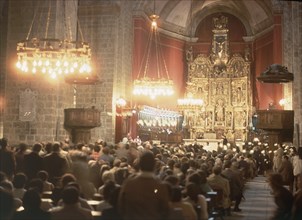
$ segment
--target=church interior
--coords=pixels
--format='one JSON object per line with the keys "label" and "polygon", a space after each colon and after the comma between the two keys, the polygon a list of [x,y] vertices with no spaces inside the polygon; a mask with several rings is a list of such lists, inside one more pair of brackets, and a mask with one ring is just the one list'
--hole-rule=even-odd
{"label": "church interior", "polygon": [[243,143],[258,138],[270,144],[288,142],[300,147],[302,94],[301,74],[302,70],[302,5],[300,1],[271,0],[139,0],[113,1],[93,0],[58,0],[48,1],[26,0],[1,0],[0,75],[0,136],[8,138],[11,144],[24,142],[31,144],[43,141],[60,141],[69,139],[74,143],[87,143],[102,139],[112,143],[118,143],[126,137],[169,143],[191,143],[195,141],[206,144],[216,144],[224,139],[232,143]]}
{"label": "church interior", "polygon": [[302,220],[302,124],[302,0],[0,0],[0,220],[38,219],[123,220],[157,219],[180,220],[265,220],[269,219]]}

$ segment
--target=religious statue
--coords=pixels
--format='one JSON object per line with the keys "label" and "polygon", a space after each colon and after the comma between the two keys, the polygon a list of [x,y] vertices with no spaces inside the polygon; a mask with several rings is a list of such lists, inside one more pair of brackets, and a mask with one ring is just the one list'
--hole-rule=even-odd
{"label": "religious statue", "polygon": [[219,58],[222,58],[222,55],[224,51],[224,46],[225,42],[217,42],[218,46],[218,48],[217,53]]}
{"label": "religious statue", "polygon": [[226,115],[226,126],[231,127],[232,125],[232,112],[227,112]]}
{"label": "religious statue", "polygon": [[250,48],[247,46],[245,49],[244,53],[245,52],[244,56],[245,60],[246,61],[250,61]]}
{"label": "religious statue", "polygon": [[186,51],[186,58],[187,62],[192,62],[193,60],[193,49],[191,45]]}
{"label": "religious statue", "polygon": [[244,111],[239,111],[241,112],[236,112],[236,118],[235,123],[236,121],[236,127],[246,127],[246,112]]}
{"label": "religious statue", "polygon": [[245,127],[247,126],[246,121],[246,111],[242,111],[241,116],[241,124],[244,128]]}
{"label": "religious statue", "polygon": [[207,120],[206,118],[207,122],[207,127],[212,127],[212,116],[213,118],[212,112],[207,112]]}
{"label": "religious statue", "polygon": [[221,99],[220,98],[217,102],[216,107],[216,112],[215,110],[216,116],[216,121],[224,121],[224,101]]}
{"label": "religious statue", "polygon": [[228,18],[222,15],[219,17],[217,17],[213,18],[214,27],[217,29],[225,29],[227,25],[228,21]]}
{"label": "religious statue", "polygon": [[202,87],[198,87],[197,92],[197,97],[200,98],[202,97],[203,93],[203,88]]}
{"label": "religious statue", "polygon": [[204,119],[202,114],[199,114],[196,121],[196,126],[204,126]]}
{"label": "religious statue", "polygon": [[216,94],[218,95],[222,95],[224,90],[224,87],[222,83],[218,83],[216,87]]}
{"label": "religious statue", "polygon": [[242,87],[237,87],[235,95],[236,95],[235,98],[236,103],[239,104],[242,102],[243,92],[241,88]]}

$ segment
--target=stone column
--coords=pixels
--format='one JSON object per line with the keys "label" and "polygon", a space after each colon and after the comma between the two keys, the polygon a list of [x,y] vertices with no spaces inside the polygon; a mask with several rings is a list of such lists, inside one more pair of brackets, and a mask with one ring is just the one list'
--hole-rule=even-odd
{"label": "stone column", "polygon": [[[284,91],[285,92],[284,97],[291,97],[292,107],[295,112],[295,124],[298,124],[300,128],[300,137],[302,136],[302,78],[301,76],[302,72],[302,64],[301,60],[302,54],[302,37],[301,39],[302,31],[302,4],[299,2],[293,2],[283,2],[283,52],[283,63],[288,69],[288,70],[294,74],[294,79],[293,83],[286,84]],[[297,136],[298,136],[297,131],[295,128],[294,137],[294,145],[302,147],[302,142],[300,138],[300,143],[298,143]]]}

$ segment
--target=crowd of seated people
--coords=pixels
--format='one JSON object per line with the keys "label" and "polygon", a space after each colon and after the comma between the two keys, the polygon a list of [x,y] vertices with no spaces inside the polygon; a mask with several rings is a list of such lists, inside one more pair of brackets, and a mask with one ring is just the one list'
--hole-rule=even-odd
{"label": "crowd of seated people", "polygon": [[[244,194],[245,181],[272,171],[280,176],[267,175],[279,211],[284,208],[281,204],[279,209],[278,202],[285,195],[288,200],[286,211],[282,212],[283,217],[287,219],[301,219],[302,182],[300,176],[302,172],[302,159],[294,148],[288,149],[282,148],[282,158],[279,165],[274,163],[277,152],[270,152],[265,145],[249,143],[242,150],[229,144],[216,151],[207,151],[197,144],[185,145],[154,144],[150,141],[138,144],[133,141],[111,145],[101,140],[91,144],[81,144],[73,145],[65,142],[43,143],[37,143],[32,146],[22,143],[18,146],[10,146],[7,139],[2,138],[0,144],[0,197],[1,211],[5,207],[5,212],[1,212],[0,218],[5,220],[26,219],[30,218],[31,213],[36,213],[44,219],[119,219],[124,220],[131,219],[206,220],[216,215],[219,209],[220,216],[228,216],[235,212],[241,212],[240,204]],[[100,200],[96,205],[91,205],[91,200]],[[98,211],[100,215],[93,217],[94,211]],[[284,184],[289,186],[290,197]],[[215,196],[221,196],[215,202]],[[279,177],[279,183],[275,184]]]}

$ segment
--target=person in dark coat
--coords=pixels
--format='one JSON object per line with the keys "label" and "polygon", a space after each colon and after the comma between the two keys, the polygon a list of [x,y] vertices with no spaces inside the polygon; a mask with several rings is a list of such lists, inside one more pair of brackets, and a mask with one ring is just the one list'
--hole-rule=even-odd
{"label": "person in dark coat", "polygon": [[111,185],[113,186],[109,193],[110,195],[108,199],[108,203],[112,206],[111,207],[103,210],[102,213],[102,214],[98,220],[121,220],[123,219],[118,212],[118,199],[120,190],[120,186],[115,184]]}
{"label": "person in dark coat", "polygon": [[62,206],[58,206],[50,210],[50,211],[52,215],[52,220],[92,220],[93,218],[90,209],[83,208],[79,203],[80,193],[77,187],[73,186],[68,186],[63,189],[62,194],[62,200],[63,204]]}
{"label": "person in dark coat", "polygon": [[23,199],[23,204],[24,210],[15,213],[13,220],[29,220],[27,219],[34,220],[50,220],[51,216],[49,212],[44,211],[40,208],[41,204],[41,198],[39,193],[33,187],[25,192]]}
{"label": "person in dark coat", "polygon": [[249,178],[249,171],[248,173],[249,169],[249,165],[247,161],[246,161],[244,156],[240,156],[240,159],[238,163],[239,164],[238,168],[242,171],[244,178],[247,179]]}
{"label": "person in dark coat", "polygon": [[[292,208],[292,216],[291,220],[301,220],[302,218],[302,181],[299,181],[298,185],[298,189],[295,193],[294,196],[294,200]],[[298,179],[301,180],[302,180],[302,174],[301,172]]]}
{"label": "person in dark coat", "polygon": [[16,164],[15,157],[13,152],[7,148],[8,146],[8,141],[6,138],[2,138],[1,140],[0,138],[0,171],[4,172],[10,180],[12,180],[14,173],[15,175],[16,168]]}
{"label": "person in dark coat", "polygon": [[15,153],[16,165],[16,173],[20,172],[24,172],[24,157],[26,153],[27,149],[27,144],[23,143],[20,143],[18,148],[17,148]]}
{"label": "person in dark coat", "polygon": [[2,187],[0,187],[0,209],[1,207],[0,215],[0,219],[3,220],[11,220],[14,214],[15,210],[15,201],[13,196],[12,193]]}
{"label": "person in dark coat", "polygon": [[122,186],[119,194],[119,198],[118,202],[119,212],[123,217],[124,220],[142,220],[140,219],[151,220],[155,219],[159,220],[161,219],[163,220],[168,218],[170,210],[169,201],[169,196],[167,187],[156,176],[154,171],[155,169],[155,159],[154,154],[150,151],[145,151],[140,155],[139,162],[140,172],[130,177],[124,182]]}
{"label": "person in dark coat", "polygon": [[272,190],[272,191],[274,198],[275,203],[277,207],[271,219],[272,220],[290,220],[291,218],[291,211],[293,203],[293,196],[291,192],[282,185],[283,180],[281,175],[278,173],[272,173],[268,178],[268,182]]}
{"label": "person in dark coat", "polygon": [[44,169],[48,172],[49,176],[49,181],[53,183],[55,185],[57,184],[63,174],[65,174],[68,170],[68,164],[67,159],[63,157],[60,153],[60,143],[56,142],[55,144],[54,142],[52,149],[52,153],[47,155],[43,158],[44,165]]}
{"label": "person in dark coat", "polygon": [[32,148],[32,152],[28,154],[24,155],[24,172],[29,180],[36,178],[37,173],[41,170],[43,169],[43,160],[39,153],[41,151],[42,147],[43,146],[39,143],[35,143]]}
{"label": "person in dark coat", "polygon": [[235,205],[233,211],[238,212],[242,211],[241,210],[239,207],[239,205],[243,196],[243,184],[241,180],[240,174],[236,172],[231,169],[230,170],[232,163],[230,160],[226,160],[224,164],[224,169],[221,174],[221,175],[229,180],[230,188],[230,197],[231,201],[235,201]]}
{"label": "person in dark coat", "polygon": [[291,162],[289,160],[288,156],[284,155],[282,161],[281,165],[278,171],[281,175],[283,180],[283,184],[289,186],[289,189],[292,194],[293,190],[294,178],[293,170],[293,166]]}

